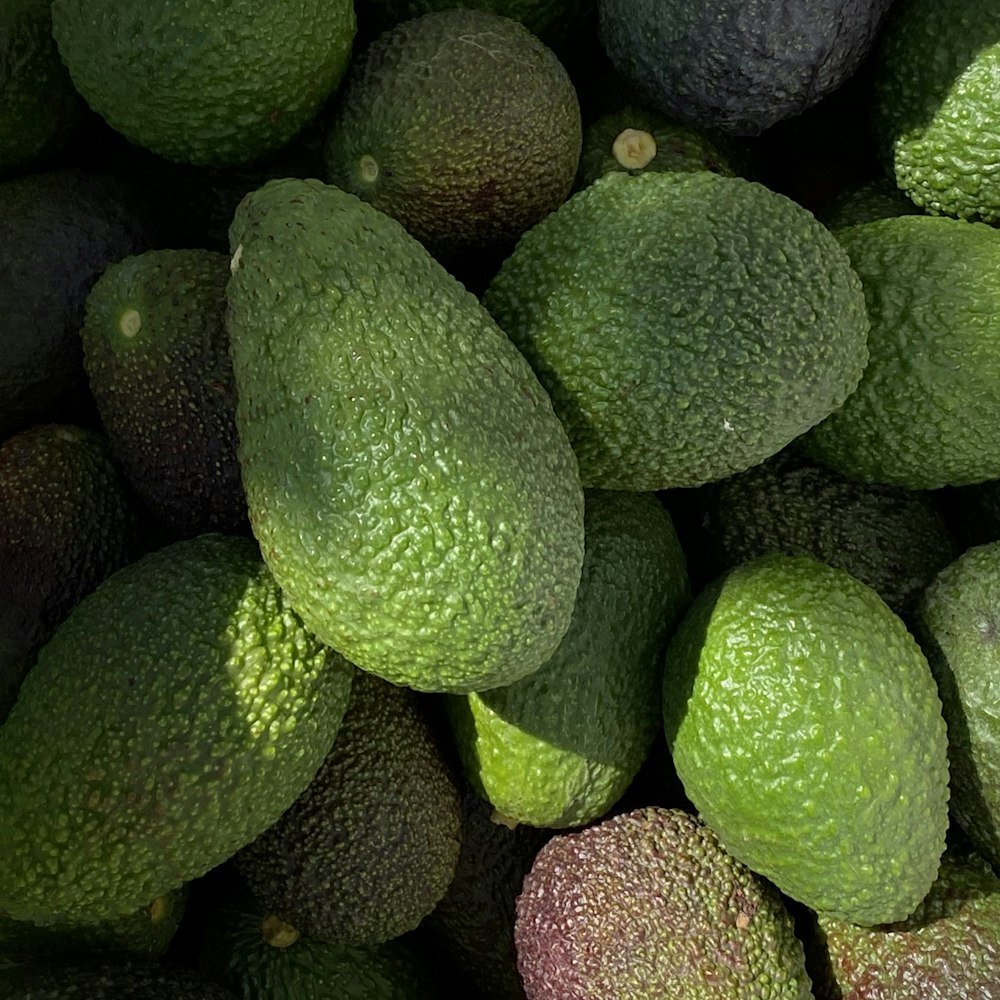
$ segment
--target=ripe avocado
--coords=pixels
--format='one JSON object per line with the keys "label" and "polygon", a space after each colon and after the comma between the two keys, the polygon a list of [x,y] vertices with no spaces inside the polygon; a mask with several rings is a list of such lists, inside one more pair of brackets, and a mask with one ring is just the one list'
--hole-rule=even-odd
{"label": "ripe avocado", "polygon": [[101,431],[67,424],[39,424],[14,434],[0,444],[0,723],[7,715],[23,676],[37,652],[77,603],[106,577],[139,556],[143,548],[137,505]]}
{"label": "ripe avocado", "polygon": [[51,924],[68,920],[92,922],[121,916],[222,862],[276,820],[312,778],[332,744],[345,709],[354,668],[305,630],[268,572],[252,538],[207,534],[153,551],[111,575],[77,605],[40,652],[0,733],[0,908],[16,918]]}
{"label": "ripe avocado", "polygon": [[42,421],[93,422],[94,412],[83,367],[79,331],[83,321],[85,298],[95,280],[109,263],[158,245],[160,229],[151,211],[132,186],[111,175],[68,168],[41,173],[34,173],[0,183],[0,437]]}
{"label": "ripe avocado", "polygon": [[806,555],[765,554],[728,571],[699,592],[668,645],[663,682],[664,730],[676,768],[689,798],[729,852],[794,899],[824,914],[868,926],[906,918],[928,892],[937,872],[948,823],[947,735],[939,695],[928,662],[909,630],[872,589],[848,573]]}
{"label": "ripe avocado", "polygon": [[162,249],[129,256],[109,266],[95,282],[86,299],[82,337],[85,370],[107,438],[134,491],[172,538],[191,537],[209,531],[237,533],[250,530],[236,453],[235,392],[224,319],[229,268],[227,254],[203,249]]}
{"label": "ripe avocado", "polygon": [[443,897],[455,874],[462,834],[460,793],[450,766],[441,751],[417,693],[361,671],[354,679],[349,704],[335,741],[314,779],[275,823],[235,854],[233,862],[262,908],[309,937],[338,945],[380,944],[415,928]]}
{"label": "ripe avocado", "polygon": [[472,250],[509,252],[518,236],[563,201],[572,187],[580,155],[582,128],[578,97],[566,71],[553,52],[519,22],[488,11],[451,8],[408,19],[381,35],[353,62],[332,118],[326,149],[327,179],[395,218],[448,267]]}
{"label": "ripe avocado", "polygon": [[980,856],[949,849],[942,858],[939,874],[926,897],[906,920],[873,928],[862,928],[830,918],[814,918],[805,929],[807,966],[813,978],[816,1000],[882,1000],[969,1000],[1000,1000],[1000,951],[997,946],[1000,923],[1000,880]]}
{"label": "ripe avocado", "polygon": [[270,182],[244,199],[234,218],[227,322],[238,397],[239,458],[253,530],[267,565],[310,630],[357,665],[390,681],[429,691],[469,691],[508,683],[535,670],[551,655],[568,628],[583,560],[583,494],[574,453],[549,398],[521,354],[476,300],[399,223],[348,193],[315,180],[284,179]]}
{"label": "ripe avocado", "polygon": [[792,919],[776,889],[726,853],[713,831],[699,819],[675,808],[649,807],[611,817],[583,830],[557,834],[539,850],[517,902],[515,933],[518,961],[527,1000],[560,1000],[566,996],[605,1000],[662,1000],[665,996],[703,1000],[811,1000],[810,981]]}
{"label": "ripe avocado", "polygon": [[740,135],[756,135],[780,121],[803,112],[836,89],[853,74],[871,49],[892,0],[818,0],[805,4],[797,0],[760,0],[752,4],[737,0],[599,0],[600,36],[613,65],[655,109],[679,120]]}
{"label": "ripe avocado", "polygon": [[555,653],[538,671],[505,687],[447,698],[451,726],[466,776],[507,822],[547,827],[581,826],[603,817],[624,792],[640,768],[663,722],[659,704],[663,649],[670,631],[689,602],[690,592],[684,554],[669,515],[654,493],[585,490],[585,559],[571,625]]}
{"label": "ripe avocado", "polygon": [[550,395],[572,441],[584,487],[648,491],[701,484],[738,472],[769,457],[837,408],[856,387],[868,356],[868,321],[861,284],[838,240],[803,207],[755,182],[703,170],[695,172],[610,173],[575,194],[524,235],[488,286],[482,302],[526,357]]}

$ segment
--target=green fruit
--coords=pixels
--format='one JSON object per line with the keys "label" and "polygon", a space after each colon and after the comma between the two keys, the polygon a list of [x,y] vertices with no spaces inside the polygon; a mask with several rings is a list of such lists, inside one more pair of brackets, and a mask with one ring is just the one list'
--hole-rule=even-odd
{"label": "green fruit", "polygon": [[273,181],[244,199],[232,224],[233,274],[228,287],[228,325],[238,396],[239,457],[252,525],[264,558],[295,609],[315,634],[359,666],[392,682],[432,691],[470,691],[509,683],[536,670],[551,655],[569,626],[583,558],[583,498],[575,458],[550,401],[522,356],[472,296],[393,220],[349,194],[319,181]]}
{"label": "green fruit", "polygon": [[416,928],[443,897],[455,875],[462,834],[460,794],[448,762],[442,754],[419,694],[360,671],[353,683],[348,707],[333,746],[311,783],[274,824],[235,854],[234,864],[263,908],[310,938],[345,945],[380,944]]}
{"label": "green fruit", "polygon": [[663,693],[665,734],[686,794],[728,851],[793,898],[816,910],[863,926],[904,919],[926,895],[937,873],[948,823],[947,737],[936,686],[925,657],[902,622],[869,587],[847,573],[808,556],[766,555],[733,569],[700,592],[675,633],[666,656]]}
{"label": "green fruit", "polygon": [[869,342],[870,360],[857,389],[838,410],[804,436],[800,444],[811,457],[850,478],[917,489],[962,485],[1000,478],[1000,438],[996,433],[1000,410],[1000,234],[986,224],[916,214],[884,219],[836,231],[861,281],[871,323]]}
{"label": "green fruit", "polygon": [[611,62],[652,107],[680,120],[702,127],[718,128],[733,134],[756,135],[782,120],[798,115],[838,88],[856,71],[873,44],[891,0],[816,0],[807,4],[786,0],[760,0],[750,11],[742,0],[600,0],[600,37]]}
{"label": "green fruit", "polygon": [[949,851],[942,858],[939,874],[925,899],[906,921],[866,929],[829,918],[819,917],[811,931],[807,948],[807,966],[813,975],[816,1000],[841,1000],[848,997],[860,1000],[969,1000],[998,1000],[1000,996],[1000,953],[997,948],[997,934],[1000,923],[1000,881],[983,860],[975,855],[957,855]]}
{"label": "green fruit", "polygon": [[406,20],[378,37],[353,63],[332,119],[325,152],[327,179],[398,220],[439,259],[450,262],[470,250],[509,249],[519,235],[560,204],[570,192],[579,160],[582,128],[578,97],[567,73],[553,52],[519,22],[488,11],[453,8]]}
{"label": "green fruit", "polygon": [[880,177],[874,180],[849,186],[840,192],[817,213],[817,217],[833,231],[850,226],[903,215],[925,214],[888,178]]}
{"label": "green fruit", "polygon": [[585,492],[585,553],[582,576],[570,628],[552,657],[535,673],[504,687],[449,698],[448,707],[454,737],[467,777],[506,821],[549,827],[579,826],[604,816],[624,792],[643,762],[663,721],[659,706],[662,649],[669,631],[690,599],[685,559],[669,515],[653,494],[590,490]]}
{"label": "green fruit", "polygon": [[304,0],[295,4],[239,0],[53,0],[52,32],[75,87],[96,112],[130,141],[168,159],[203,165],[235,165],[261,157],[284,146],[302,130],[335,90],[349,62],[356,24],[350,0]]}
{"label": "green fruit", "polygon": [[1000,715],[997,710],[997,687],[1000,674],[1000,650],[996,649],[1000,632],[1000,541],[972,547],[939,573],[926,592],[917,613],[917,636],[927,655],[939,687],[948,729],[952,788],[951,813],[981,854],[1000,872]]}
{"label": "green fruit", "polygon": [[996,123],[1000,108],[996,79],[1000,69],[1000,9],[968,0],[943,5],[929,0],[900,0],[893,8],[875,54],[871,109],[873,126],[888,173],[915,204],[929,212],[992,222],[1000,221],[1000,180],[995,169],[1000,147]]}
{"label": "green fruit", "polygon": [[0,11],[0,92],[4,96],[0,108],[0,176],[30,169],[48,155],[61,149],[83,118],[85,107],[61,61],[51,33],[50,0],[6,0]]}
{"label": "green fruit", "polygon": [[518,899],[515,932],[519,968],[528,1000],[661,1000],[666,997],[701,1000],[808,1000],[812,997],[801,944],[795,935],[792,920],[777,890],[726,853],[713,831],[697,818],[677,809],[653,807],[620,814],[581,831],[555,835],[538,853]]}
{"label": "green fruit", "polygon": [[225,860],[277,819],[311,780],[333,741],[346,705],[354,668],[312,637],[286,603],[250,538],[207,534],[157,550],[113,574],[78,604],[41,650],[0,733],[0,910],[38,923],[93,922],[124,915]]}
{"label": "green fruit", "polygon": [[769,457],[841,405],[857,385],[866,361],[868,323],[860,284],[837,240],[806,209],[757,183],[700,170],[687,173],[608,174],[577,193],[524,235],[485,291],[483,303],[532,364],[570,435],[585,486],[643,491],[697,485],[739,472]]}
{"label": "green fruit", "polygon": [[69,960],[74,959],[90,961],[97,957],[108,958],[160,958],[165,955],[184,914],[188,896],[188,888],[186,884],[161,895],[151,902],[124,916],[94,923],[79,924],[71,922],[40,926],[27,921],[18,921],[0,913],[0,962],[32,963],[45,959]]}
{"label": "green fruit", "polygon": [[209,531],[239,532],[247,527],[246,507],[236,454],[235,391],[224,320],[229,269],[227,255],[215,251],[163,249],[130,256],[106,268],[87,296],[83,329],[84,367],[105,431],[133,489],[159,521],[175,537],[191,537]]}
{"label": "green fruit", "polygon": [[726,176],[734,176],[742,172],[737,168],[738,152],[724,137],[674,121],[658,113],[636,105],[628,105],[604,113],[585,127],[576,184],[577,189],[585,187],[606,173],[622,171],[634,174],[644,171],[687,171],[710,170]]}

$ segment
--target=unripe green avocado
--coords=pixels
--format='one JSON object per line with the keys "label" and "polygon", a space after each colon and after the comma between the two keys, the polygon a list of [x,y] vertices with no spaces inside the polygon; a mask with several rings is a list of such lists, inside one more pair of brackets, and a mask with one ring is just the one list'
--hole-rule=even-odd
{"label": "unripe green avocado", "polygon": [[506,684],[537,669],[553,652],[569,626],[583,559],[583,495],[575,456],[550,400],[521,354],[473,296],[394,220],[347,192],[315,180],[284,179],[270,182],[244,198],[233,221],[228,325],[237,391],[238,454],[252,527],[266,561],[292,605],[317,636],[361,667],[392,682],[428,691],[469,691]]}

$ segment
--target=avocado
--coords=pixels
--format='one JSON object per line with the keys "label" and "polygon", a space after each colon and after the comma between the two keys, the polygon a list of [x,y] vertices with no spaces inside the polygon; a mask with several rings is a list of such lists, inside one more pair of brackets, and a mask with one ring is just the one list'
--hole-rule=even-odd
{"label": "avocado", "polygon": [[234,855],[233,862],[263,909],[312,939],[345,945],[380,944],[416,928],[442,898],[455,875],[462,834],[460,794],[450,766],[439,747],[417,693],[361,671],[353,682],[349,703],[335,741],[314,779],[278,820]]}
{"label": "avocado", "polygon": [[213,908],[198,960],[198,968],[245,1000],[325,1000],[341,996],[356,1000],[443,1000],[440,971],[420,946],[404,936],[376,945],[339,945],[310,938],[272,914],[263,913],[247,891],[233,891]]}
{"label": "avocado", "polygon": [[927,215],[904,215],[837,229],[836,234],[861,282],[870,319],[869,362],[856,389],[843,405],[803,436],[799,444],[810,457],[849,478],[918,490],[965,485],[1000,478],[1000,440],[994,431],[1000,418],[1000,397],[995,390],[1000,374],[1000,233],[984,223]]}
{"label": "avocado", "polygon": [[872,47],[892,0],[819,0],[805,5],[795,0],[761,0],[751,6],[738,0],[599,0],[600,37],[613,64],[655,110],[702,128],[717,128],[730,134],[755,136],[782,120],[802,113],[843,84],[856,71]]}
{"label": "avocado", "polygon": [[421,924],[417,933],[424,933],[436,947],[448,969],[464,976],[481,1000],[524,1000],[524,992],[518,971],[514,937],[515,903],[538,851],[551,835],[550,830],[518,824],[514,826],[495,820],[493,807],[481,797],[466,780],[462,782],[463,835],[455,876],[443,898]]}
{"label": "avocado", "polygon": [[85,372],[104,430],[134,492],[172,538],[191,537],[210,531],[231,533],[250,532],[236,451],[235,392],[225,324],[225,290],[229,275],[227,254],[204,249],[161,249],[128,256],[106,268],[87,295],[82,333]]}
{"label": "avocado", "polygon": [[71,922],[41,926],[0,914],[0,962],[32,964],[47,959],[91,961],[97,958],[139,958],[160,959],[166,954],[185,911],[189,893],[186,883],[159,896],[151,902],[122,917],[91,923],[78,924]]}
{"label": "avocado", "polygon": [[874,53],[874,68],[866,106],[883,168],[910,200],[928,213],[1000,223],[1000,184],[995,171],[999,149],[995,124],[1000,108],[995,80],[1000,68],[1000,9],[967,0],[942,5],[929,0],[899,0],[893,6]]}
{"label": "avocado", "polygon": [[542,666],[568,629],[583,559],[583,495],[575,455],[550,400],[522,355],[477,301],[399,223],[347,192],[315,180],[285,179],[269,182],[243,200],[233,222],[227,322],[237,395],[238,454],[252,527],[266,564],[309,629],[356,665],[393,682],[428,691],[469,691],[508,683]]}
{"label": "avocado", "polygon": [[936,876],[949,822],[947,736],[940,697],[927,659],[907,627],[871,588],[847,572],[805,555],[768,554],[739,565],[700,590],[668,645],[663,678],[664,732],[687,796],[727,851],[793,899],[825,915],[867,926],[905,919],[925,896]]}
{"label": "avocado", "polygon": [[0,969],[0,994],[7,1000],[131,1000],[238,1000],[235,994],[213,982],[196,970],[161,962],[135,960],[126,962],[114,962],[37,964]]}
{"label": "avocado", "polygon": [[302,625],[264,565],[253,539],[208,533],[155,550],[109,576],[73,609],[41,650],[0,733],[0,910],[42,924],[98,921],[122,916],[224,861],[277,819],[311,780],[333,742],[347,703],[354,667],[317,641]]}
{"label": "avocado", "polygon": [[674,121],[663,115],[637,104],[628,104],[605,112],[585,125],[575,190],[585,187],[604,174],[614,171],[625,171],[633,174],[645,170],[711,170],[727,176],[741,175],[746,167],[736,145],[726,136]]}
{"label": "avocado", "polygon": [[609,173],[575,194],[524,235],[487,287],[482,302],[531,364],[570,435],[585,487],[647,491],[698,485],[745,470],[780,450],[843,403],[857,385],[867,359],[868,320],[860,282],[838,240],[803,207],[755,182],[704,170],[692,172]]}
{"label": "avocado", "polygon": [[240,0],[204,0],[196,4],[181,0],[53,0],[52,33],[76,89],[98,114],[131,142],[169,160],[207,166],[236,166],[261,158],[283,147],[299,134],[336,89],[349,63],[356,22],[351,0],[310,0],[292,5],[257,5],[250,9]]}
{"label": "avocado", "polygon": [[1000,633],[1000,540],[968,548],[937,575],[924,594],[917,613],[914,631],[928,658],[939,689],[948,730],[948,750],[951,773],[951,812],[958,825],[965,831],[974,846],[1000,873],[1000,717],[997,712],[996,686],[1000,660],[997,644]]}
{"label": "avocado", "polygon": [[847,570],[874,589],[896,613],[909,620],[925,590],[937,573],[958,556],[960,549],[937,499],[929,492],[853,481],[806,458],[793,444],[751,469],[700,488],[682,499],[686,512],[678,521],[690,565],[697,567],[699,587],[729,568],[771,551],[806,554]]}
{"label": "avocado", "polygon": [[0,177],[8,177],[35,169],[61,151],[85,117],[86,105],[75,89],[61,60],[51,33],[50,0],[7,0],[0,9],[0,91],[4,96],[0,108]]}
{"label": "avocado", "polygon": [[110,574],[138,557],[144,549],[141,519],[137,503],[102,431],[70,424],[38,424],[11,435],[0,444],[0,723],[9,711],[22,678],[38,650],[80,600]]}
{"label": "avocado", "polygon": [[603,817],[623,794],[641,766],[663,721],[659,703],[663,648],[671,629],[689,602],[690,591],[684,554],[669,515],[654,493],[585,490],[585,558],[570,629],[549,661],[529,676],[497,689],[447,697],[452,732],[466,775],[506,822],[558,828],[583,825]]}
{"label": "avocado", "polygon": [[813,978],[816,1000],[842,1000],[847,997],[865,1000],[884,997],[896,1000],[963,1000],[974,997],[989,1000],[1000,999],[1000,953],[997,948],[997,929],[1000,924],[1000,879],[978,854],[948,850],[942,858],[939,874],[926,897],[906,920],[867,929],[829,918],[814,918],[803,935],[806,939],[807,966]]}
{"label": "avocado", "polygon": [[811,1000],[810,981],[791,917],[776,889],[726,853],[712,830],[696,817],[677,809],[649,807],[614,816],[583,830],[558,833],[539,850],[517,902],[515,930],[518,964],[528,1000],[554,1000],[567,996],[612,1000],[659,1000],[664,997],[684,997],[693,1000]]}
{"label": "avocado", "polygon": [[85,299],[94,281],[109,263],[159,245],[162,226],[134,186],[107,173],[66,168],[0,181],[0,438],[38,422],[97,423],[83,368],[79,330],[82,325]]}
{"label": "avocado", "polygon": [[926,214],[898,188],[892,180],[882,175],[873,179],[850,185],[839,192],[816,213],[818,218],[832,230],[868,222],[905,215]]}
{"label": "avocado", "polygon": [[519,235],[562,202],[572,188],[580,156],[582,128],[578,97],[567,72],[553,52],[519,22],[490,11],[455,7],[407,19],[381,35],[353,61],[331,121],[326,148],[326,179],[394,217],[448,267],[470,252],[509,252]]}

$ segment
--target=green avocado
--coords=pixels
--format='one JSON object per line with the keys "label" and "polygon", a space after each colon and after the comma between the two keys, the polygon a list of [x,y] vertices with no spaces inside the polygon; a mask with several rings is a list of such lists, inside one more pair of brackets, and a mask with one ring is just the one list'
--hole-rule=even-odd
{"label": "green avocado", "polygon": [[250,538],[208,534],[154,551],[112,574],[79,603],[42,648],[0,733],[0,910],[42,924],[95,922],[119,917],[218,865],[275,821],[309,783],[332,745],[347,703],[354,667],[314,639],[292,612]]}
{"label": "green avocado", "polygon": [[361,668],[397,683],[428,691],[467,691],[502,685],[533,672],[551,655],[569,626],[583,559],[583,495],[575,456],[551,401],[522,355],[475,298],[394,220],[347,192],[315,180],[282,179],[265,184],[242,201],[230,230],[233,253],[227,322],[237,393],[238,454],[251,522],[264,559],[306,627]]}

